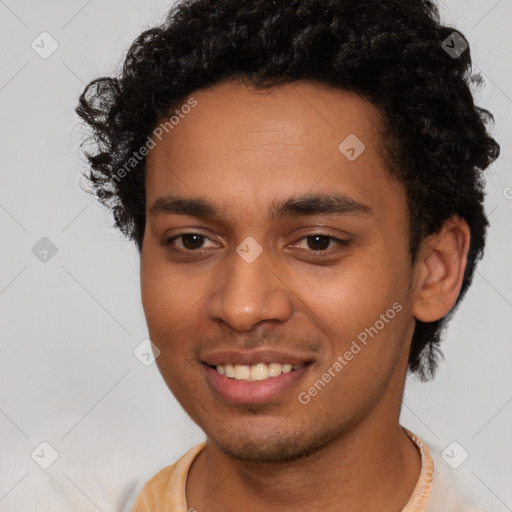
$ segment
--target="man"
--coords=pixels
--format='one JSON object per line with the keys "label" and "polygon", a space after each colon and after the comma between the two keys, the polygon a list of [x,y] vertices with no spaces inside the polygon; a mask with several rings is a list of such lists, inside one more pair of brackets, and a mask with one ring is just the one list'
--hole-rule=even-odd
{"label": "man", "polygon": [[441,330],[469,286],[477,262],[483,251],[487,222],[483,209],[483,170],[499,155],[499,147],[487,132],[485,122],[493,116],[474,105],[469,86],[470,53],[464,36],[440,24],[435,6],[427,0],[288,0],[194,0],[175,5],[164,25],[146,31],[131,46],[120,78],[97,79],[84,90],[77,113],[93,128],[98,151],[89,154],[91,183],[101,201],[113,210],[117,227],[135,241],[141,256],[142,301],[157,364],[167,385],[192,419],[204,430],[207,440],[158,473],[144,486],[134,505],[134,512],[308,510],[448,511],[473,509],[440,468],[434,468],[428,445],[398,423],[407,370],[427,381],[435,372]]}

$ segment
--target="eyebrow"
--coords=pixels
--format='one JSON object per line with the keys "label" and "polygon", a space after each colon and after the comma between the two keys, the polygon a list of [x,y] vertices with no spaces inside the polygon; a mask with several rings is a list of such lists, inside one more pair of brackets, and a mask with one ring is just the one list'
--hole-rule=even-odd
{"label": "eyebrow", "polygon": [[[370,207],[344,195],[322,193],[324,194],[309,194],[291,197],[284,200],[274,200],[268,210],[268,215],[271,220],[275,220],[287,217],[309,216],[322,214],[335,215],[372,215],[373,213]],[[192,198],[182,197],[171,194],[166,196],[156,199],[150,208],[149,213],[151,217],[159,215],[186,215],[204,219],[221,219],[224,209],[219,204],[204,197]]]}

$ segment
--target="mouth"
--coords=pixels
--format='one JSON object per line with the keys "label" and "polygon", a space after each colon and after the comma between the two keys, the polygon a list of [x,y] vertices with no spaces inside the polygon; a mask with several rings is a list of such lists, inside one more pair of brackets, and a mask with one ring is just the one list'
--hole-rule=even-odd
{"label": "mouth", "polygon": [[270,378],[274,378],[279,376],[299,369],[303,367],[305,363],[301,364],[293,365],[289,363],[282,364],[277,362],[271,363],[261,363],[252,365],[230,364],[212,366],[219,374],[231,379],[240,380],[251,382],[266,380]]}
{"label": "mouth", "polygon": [[231,404],[264,404],[276,399],[295,386],[303,377],[312,365],[311,361],[296,364],[275,362],[263,363],[248,365],[227,363],[211,365],[203,362],[202,365],[205,370],[208,384],[213,394],[222,401]]}

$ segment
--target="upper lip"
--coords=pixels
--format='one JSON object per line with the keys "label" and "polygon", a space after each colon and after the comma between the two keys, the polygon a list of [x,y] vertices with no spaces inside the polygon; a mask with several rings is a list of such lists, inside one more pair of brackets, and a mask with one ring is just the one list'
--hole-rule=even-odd
{"label": "upper lip", "polygon": [[201,357],[201,361],[211,366],[226,365],[226,364],[239,365],[247,365],[249,366],[261,363],[276,363],[297,365],[301,365],[311,361],[311,358],[289,352],[280,351],[269,349],[265,349],[246,351],[227,349],[221,350],[209,351]]}

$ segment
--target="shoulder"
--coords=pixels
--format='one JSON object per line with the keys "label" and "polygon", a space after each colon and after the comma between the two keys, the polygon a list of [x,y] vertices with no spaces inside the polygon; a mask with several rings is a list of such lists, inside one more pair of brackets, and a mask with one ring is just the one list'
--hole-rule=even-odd
{"label": "shoulder", "polygon": [[441,455],[441,450],[435,446],[431,446],[430,449],[434,467],[433,490],[431,499],[426,512],[494,512],[495,508],[490,509],[488,504],[483,502],[482,498],[478,496],[474,493],[474,487],[471,483],[471,476],[462,468],[452,469],[443,459]]}
{"label": "shoulder", "polygon": [[446,448],[443,450],[434,442],[427,443],[404,427],[405,431],[420,450],[422,462],[422,468],[418,482],[411,498],[403,512],[493,512],[497,510],[484,501],[482,494],[478,496],[474,494],[475,486],[470,464],[463,465],[468,456],[462,446],[455,446],[448,452]]}
{"label": "shoulder", "polygon": [[206,441],[195,446],[191,449],[176,462],[163,468],[148,480],[143,487],[134,504],[132,512],[152,512],[157,509],[161,512],[177,512],[182,510],[186,510],[185,491],[186,479],[190,468],[194,459],[206,446]]}

